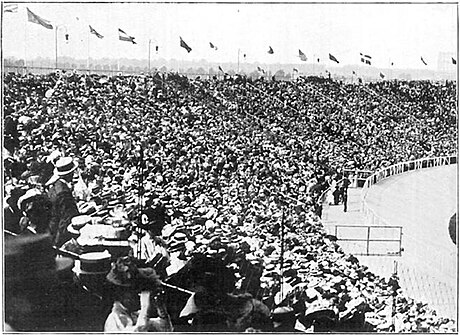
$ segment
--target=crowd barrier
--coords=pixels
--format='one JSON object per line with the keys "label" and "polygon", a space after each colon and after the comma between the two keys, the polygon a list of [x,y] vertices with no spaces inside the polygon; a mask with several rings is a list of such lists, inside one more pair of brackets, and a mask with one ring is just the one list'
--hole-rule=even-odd
{"label": "crowd barrier", "polygon": [[364,183],[363,187],[361,200],[362,210],[366,223],[370,225],[388,225],[385,219],[376,214],[367,204],[366,199],[367,194],[370,187],[392,176],[411,171],[422,169],[455,164],[457,164],[457,155],[452,155],[450,156],[428,158],[424,158],[412,161],[404,162],[396,164],[390,166],[379,170],[368,177]]}

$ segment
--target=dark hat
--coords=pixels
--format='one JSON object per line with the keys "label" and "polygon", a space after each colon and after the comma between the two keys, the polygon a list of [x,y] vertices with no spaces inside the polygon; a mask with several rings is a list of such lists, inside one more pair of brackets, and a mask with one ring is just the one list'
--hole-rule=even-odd
{"label": "dark hat", "polygon": [[160,280],[154,269],[150,268],[138,268],[131,257],[127,256],[118,258],[112,265],[110,272],[106,276],[107,281],[117,286],[129,288],[137,290],[151,289],[157,287],[161,284]]}

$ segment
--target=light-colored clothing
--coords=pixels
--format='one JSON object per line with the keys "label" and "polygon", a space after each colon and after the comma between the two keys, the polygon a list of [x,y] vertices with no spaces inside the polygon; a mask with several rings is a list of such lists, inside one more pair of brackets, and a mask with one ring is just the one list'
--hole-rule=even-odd
{"label": "light-colored clothing", "polygon": [[163,262],[168,267],[170,263],[170,256],[166,248],[162,244],[160,240],[156,240],[152,238],[148,233],[141,238],[141,259],[145,260],[147,264],[148,263],[161,258],[164,258]]}
{"label": "light-colored clothing", "polygon": [[139,312],[129,313],[127,310],[119,301],[115,301],[111,312],[108,316],[105,323],[104,332],[116,333],[121,332],[169,332],[173,331],[173,327],[169,318],[149,318],[145,317],[141,320],[139,320]]}

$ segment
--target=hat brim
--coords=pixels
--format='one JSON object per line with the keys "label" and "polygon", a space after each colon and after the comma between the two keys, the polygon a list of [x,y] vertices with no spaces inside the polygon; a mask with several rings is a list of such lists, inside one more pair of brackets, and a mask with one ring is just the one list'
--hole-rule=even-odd
{"label": "hat brim", "polygon": [[54,174],[58,176],[62,176],[67,175],[74,171],[78,166],[79,165],[75,162],[73,162],[73,167],[69,170],[63,172],[59,172],[55,167],[54,172]]}

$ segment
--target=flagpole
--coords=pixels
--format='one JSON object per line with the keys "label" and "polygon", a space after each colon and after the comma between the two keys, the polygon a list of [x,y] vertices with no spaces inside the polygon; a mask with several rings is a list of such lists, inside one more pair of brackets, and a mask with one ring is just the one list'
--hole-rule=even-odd
{"label": "flagpole", "polygon": [[24,37],[24,67],[26,70],[27,66],[27,22],[29,21],[25,20]]}
{"label": "flagpole", "polygon": [[148,46],[148,70],[149,74],[151,70],[150,57],[151,59],[151,39],[149,39]]}
{"label": "flagpole", "polygon": [[238,48],[237,64],[237,73],[239,73],[240,61],[240,48]]}
{"label": "flagpole", "polygon": [[89,66],[90,50],[90,32],[87,31],[87,62],[86,67],[89,74],[90,71]]}

